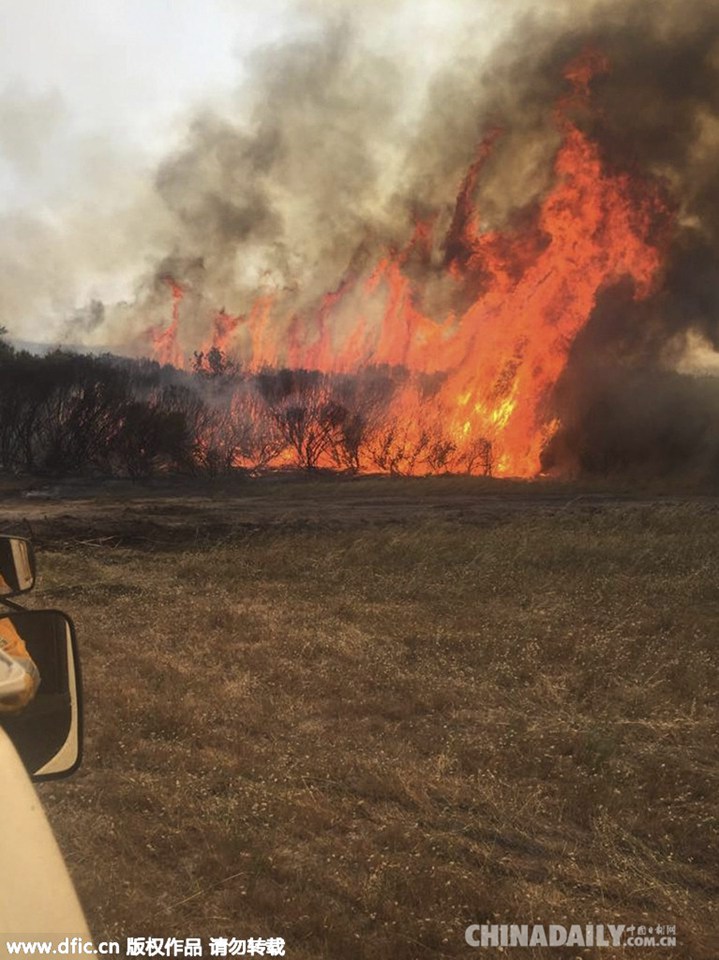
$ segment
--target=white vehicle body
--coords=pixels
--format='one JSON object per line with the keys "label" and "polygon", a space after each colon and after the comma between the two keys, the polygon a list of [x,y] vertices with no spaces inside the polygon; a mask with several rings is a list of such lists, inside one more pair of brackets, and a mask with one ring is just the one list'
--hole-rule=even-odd
{"label": "white vehicle body", "polygon": [[[67,954],[64,944],[80,942],[92,948],[86,921],[61,853],[32,782],[69,776],[80,766],[82,752],[82,683],[74,625],[68,616],[56,610],[27,610],[10,599],[33,588],[35,581],[35,555],[30,540],[0,534],[0,740],[0,860],[3,882],[0,892],[0,960],[13,956]],[[31,690],[27,677],[36,678]]]}
{"label": "white vehicle body", "polygon": [[2,785],[2,808],[0,812],[0,862],[3,866],[3,886],[0,892],[0,957],[7,956],[6,940],[60,940],[66,937],[82,937],[86,940],[90,939],[85,919],[59,848],[35,790],[15,749],[4,731],[0,727],[0,781]]}

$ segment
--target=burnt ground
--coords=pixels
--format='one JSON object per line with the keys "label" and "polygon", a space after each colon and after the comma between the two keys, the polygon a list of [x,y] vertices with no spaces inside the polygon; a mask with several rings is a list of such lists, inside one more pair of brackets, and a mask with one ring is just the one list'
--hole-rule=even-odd
{"label": "burnt ground", "polygon": [[684,492],[547,481],[523,482],[464,477],[402,478],[380,477],[341,478],[288,475],[279,477],[214,479],[178,478],[140,482],[122,480],[6,481],[0,487],[0,528],[6,532],[33,534],[39,547],[66,542],[157,549],[214,543],[239,534],[276,530],[344,530],[392,524],[412,525],[432,520],[485,526],[531,515],[588,514],[616,506],[643,507],[692,503],[719,510],[719,493]]}

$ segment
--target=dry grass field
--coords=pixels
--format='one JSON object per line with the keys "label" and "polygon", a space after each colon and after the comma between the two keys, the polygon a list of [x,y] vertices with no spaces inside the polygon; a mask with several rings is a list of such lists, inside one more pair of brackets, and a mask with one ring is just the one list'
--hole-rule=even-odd
{"label": "dry grass field", "polygon": [[[717,637],[719,630],[719,501],[711,498],[625,498],[475,482],[369,481],[297,485],[280,493],[272,484],[199,498],[71,499],[22,503],[39,531],[41,578],[34,606],[59,606],[75,617],[82,646],[86,701],[86,757],[74,779],[40,787],[96,936],[281,936],[296,960],[402,960],[501,954],[467,947],[463,930],[472,922],[675,924],[678,948],[630,951],[635,960],[713,960],[719,948]],[[612,957],[611,949],[518,951],[527,957]]]}

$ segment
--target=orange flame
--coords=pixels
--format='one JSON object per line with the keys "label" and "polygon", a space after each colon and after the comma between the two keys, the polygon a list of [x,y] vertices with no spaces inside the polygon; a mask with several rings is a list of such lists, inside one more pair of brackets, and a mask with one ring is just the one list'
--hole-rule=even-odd
{"label": "orange flame", "polygon": [[166,327],[159,325],[149,328],[147,334],[153,346],[154,357],[162,364],[169,364],[181,368],[184,364],[183,354],[179,345],[178,338],[180,319],[180,305],[184,297],[184,288],[173,279],[168,277],[165,281],[171,289],[172,301],[172,318],[170,324]]}

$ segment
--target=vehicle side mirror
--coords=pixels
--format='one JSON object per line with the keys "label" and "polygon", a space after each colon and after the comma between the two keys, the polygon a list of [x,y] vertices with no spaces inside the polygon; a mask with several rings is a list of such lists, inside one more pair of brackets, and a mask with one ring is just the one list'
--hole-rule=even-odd
{"label": "vehicle side mirror", "polygon": [[82,749],[82,691],[79,660],[74,625],[68,616],[58,610],[20,611],[0,616],[0,621],[9,620],[24,642],[40,673],[40,684],[33,701],[18,714],[2,718],[2,726],[15,747],[29,774],[36,780],[53,779],[71,775],[80,766]]}
{"label": "vehicle side mirror", "polygon": [[0,597],[10,597],[19,595],[29,591],[34,587],[36,574],[35,556],[32,544],[29,540],[23,538],[0,535]]}

